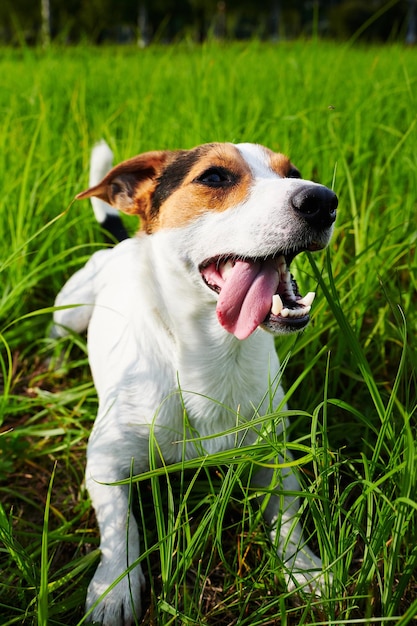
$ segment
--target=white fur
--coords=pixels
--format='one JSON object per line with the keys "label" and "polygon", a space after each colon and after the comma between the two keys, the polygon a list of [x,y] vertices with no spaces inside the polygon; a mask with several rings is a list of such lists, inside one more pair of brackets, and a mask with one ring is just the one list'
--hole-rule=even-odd
{"label": "white fur", "polygon": [[[88,328],[89,360],[99,399],[99,411],[88,445],[86,481],[96,513],[101,535],[101,562],[88,589],[87,611],[94,607],[90,618],[107,626],[129,625],[141,612],[141,591],[145,585],[140,564],[95,606],[102,593],[140,556],[137,522],[129,514],[128,487],[107,484],[129,477],[133,458],[135,474],[149,469],[149,432],[153,429],[166,464],[180,461],[183,454],[184,426],[184,403],[192,430],[202,436],[214,436],[198,445],[189,440],[184,448],[187,459],[199,455],[202,444],[208,453],[236,446],[236,436],[214,437],[218,433],[236,427],[238,411],[241,424],[268,410],[268,385],[279,378],[279,364],[272,335],[259,328],[246,340],[240,341],[221,327],[215,313],[217,295],[204,284],[197,267],[205,259],[235,250],[246,256],[264,256],[297,244],[307,246],[311,238],[310,229],[288,214],[288,197],[301,181],[281,178],[269,169],[262,149],[248,144],[237,147],[254,172],[254,183],[247,201],[223,212],[209,211],[181,228],[160,230],[151,235],[140,234],[110,249],[99,251],[68,282],[57,297],[56,306],[79,304],[83,306],[56,311],[54,319],[58,334],[64,326],[79,331]],[[321,587],[313,579],[321,569],[321,562],[303,543],[301,528],[298,524],[290,531],[299,506],[295,497],[277,495],[270,498],[265,514],[273,539],[279,529],[280,536],[276,540],[278,554],[284,563],[289,586],[303,584]],[[284,491],[293,492],[299,489],[294,473],[283,471],[280,484]],[[270,470],[261,470],[254,483],[269,487],[273,476]],[[282,402],[283,390],[279,386],[272,401],[275,408]],[[256,433],[248,429],[244,444],[256,442]],[[330,228],[322,236],[324,246],[332,233]],[[127,519],[129,540],[126,545]]]}

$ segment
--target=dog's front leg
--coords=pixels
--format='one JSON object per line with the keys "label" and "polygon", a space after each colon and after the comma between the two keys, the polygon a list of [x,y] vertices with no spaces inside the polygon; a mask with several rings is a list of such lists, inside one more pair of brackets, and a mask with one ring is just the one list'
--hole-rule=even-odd
{"label": "dog's front leg", "polygon": [[95,606],[100,597],[139,557],[139,538],[137,525],[129,505],[129,486],[124,486],[103,484],[117,481],[126,477],[126,469],[120,467],[120,460],[112,455],[112,448],[117,454],[117,441],[113,441],[111,446],[103,446],[103,442],[99,440],[100,446],[93,439],[89,445],[86,478],[87,487],[95,510],[100,532],[101,560],[87,591],[86,608],[87,612],[92,609],[89,619],[105,626],[131,626],[141,615],[141,591],[145,585],[145,581],[140,564],[136,565],[129,574],[125,575],[119,583],[109,591],[101,601]]}
{"label": "dog's front leg", "polygon": [[[296,494],[300,488],[296,475],[290,470],[286,468],[282,469],[277,481],[277,472],[266,467],[254,474],[253,485],[266,491],[267,495],[261,497],[264,518],[270,528],[270,535],[285,569],[285,577],[288,589],[290,590],[300,586],[308,593],[323,595],[322,561],[310,550],[303,538],[302,527],[298,520],[299,500]],[[291,458],[287,451],[285,461]],[[279,457],[278,462],[282,463],[283,459]]]}

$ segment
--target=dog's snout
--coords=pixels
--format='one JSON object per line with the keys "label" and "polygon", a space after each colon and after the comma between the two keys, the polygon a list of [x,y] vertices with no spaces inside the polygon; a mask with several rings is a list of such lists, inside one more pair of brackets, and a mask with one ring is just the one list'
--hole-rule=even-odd
{"label": "dog's snout", "polygon": [[298,213],[312,226],[325,228],[331,226],[336,218],[336,211],[338,204],[338,199],[335,193],[326,187],[321,185],[316,185],[312,186],[304,186],[291,196],[291,204],[294,210]]}

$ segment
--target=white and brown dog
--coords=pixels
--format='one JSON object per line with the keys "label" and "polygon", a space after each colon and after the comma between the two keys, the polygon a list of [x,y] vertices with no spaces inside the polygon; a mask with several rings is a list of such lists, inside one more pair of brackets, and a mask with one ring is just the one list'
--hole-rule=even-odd
{"label": "white and brown dog", "polygon": [[[149,444],[151,430],[165,464],[200,455],[230,448],[242,443],[237,434],[218,436],[265,413],[270,405],[270,381],[275,381],[274,407],[282,403],[283,393],[278,385],[279,363],[274,346],[274,335],[297,331],[307,326],[313,292],[302,298],[288,267],[300,251],[322,249],[329,243],[336,215],[337,197],[329,188],[303,179],[287,157],[256,144],[206,144],[190,150],[148,152],[127,160],[110,170],[112,154],[104,142],[93,149],[90,188],[76,197],[92,199],[96,214],[116,209],[140,216],[141,229],[138,235],[97,253],[67,282],[57,298],[55,313],[55,334],[64,335],[66,328],[88,332],[89,360],[99,398],[99,411],[88,445],[86,480],[101,532],[101,561],[87,591],[87,608],[93,620],[107,626],[130,625],[141,612],[141,591],[145,582],[140,563],[100,600],[110,585],[140,557],[138,527],[129,512],[129,486],[108,485],[130,476],[133,459],[135,474],[149,470]],[[304,545],[300,526],[294,523],[299,504],[293,495],[299,483],[292,472],[283,469],[278,493],[270,498],[264,512],[290,587],[304,584],[316,593],[320,587],[321,561]],[[270,489],[273,471],[264,469],[255,475],[256,486]],[[257,431],[249,427],[241,431],[245,445],[257,442]],[[187,414],[188,430],[184,424],[184,408]],[[191,433],[200,435],[197,445]]]}

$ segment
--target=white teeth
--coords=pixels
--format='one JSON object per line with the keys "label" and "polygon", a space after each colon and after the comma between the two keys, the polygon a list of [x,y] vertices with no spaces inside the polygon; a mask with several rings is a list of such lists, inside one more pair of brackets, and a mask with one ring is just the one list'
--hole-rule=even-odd
{"label": "white teeth", "polygon": [[273,315],[278,316],[281,312],[283,308],[283,304],[281,299],[279,295],[275,294],[272,299],[272,306],[271,311]]}
{"label": "white teeth", "polygon": [[309,313],[311,309],[311,306],[307,306],[297,309],[290,309],[286,307],[281,310],[280,315],[280,316],[284,318],[288,317],[292,318],[303,317]]}
{"label": "white teeth", "polygon": [[225,264],[220,267],[220,273],[223,279],[226,280],[230,274],[233,269],[234,266],[231,260],[228,260]]}
{"label": "white teeth", "polygon": [[315,292],[308,292],[304,297],[296,301],[298,305],[302,305],[306,307],[311,306],[315,298]]}

